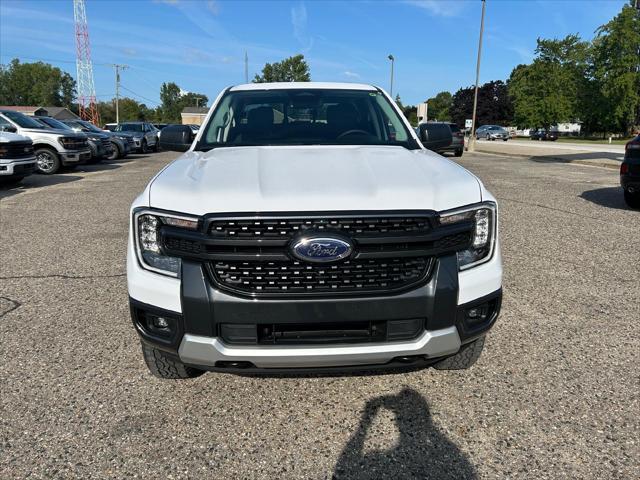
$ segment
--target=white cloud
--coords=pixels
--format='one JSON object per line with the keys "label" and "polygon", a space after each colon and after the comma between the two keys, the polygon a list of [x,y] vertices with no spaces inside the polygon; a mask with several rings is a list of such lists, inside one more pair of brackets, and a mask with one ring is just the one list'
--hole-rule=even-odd
{"label": "white cloud", "polygon": [[220,12],[220,3],[216,0],[210,0],[206,2],[207,8],[213,15],[218,15]]}
{"label": "white cloud", "polygon": [[294,5],[291,9],[291,20],[293,28],[293,34],[300,44],[305,52],[309,51],[313,45],[313,38],[308,31],[308,19],[306,7],[302,2],[297,5]]}
{"label": "white cloud", "polygon": [[404,3],[423,9],[431,14],[431,15],[445,17],[453,17],[459,15],[464,8],[466,3],[459,0],[452,1],[438,0],[404,0]]}
{"label": "white cloud", "polygon": [[360,78],[360,75],[357,73],[349,71],[345,71],[344,70],[343,75],[350,78]]}

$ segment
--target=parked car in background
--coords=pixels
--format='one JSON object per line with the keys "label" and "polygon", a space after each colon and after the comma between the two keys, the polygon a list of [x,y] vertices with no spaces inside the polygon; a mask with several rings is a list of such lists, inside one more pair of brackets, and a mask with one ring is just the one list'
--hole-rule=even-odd
{"label": "parked car in background", "polygon": [[33,118],[12,110],[0,110],[0,129],[26,136],[32,140],[36,158],[38,171],[44,174],[54,174],[63,166],[72,167],[91,159],[91,152],[86,135],[66,130],[52,129],[48,128]]}
{"label": "parked car in background", "polygon": [[103,130],[110,131],[114,131],[115,129],[118,125],[117,123],[108,123],[103,126]]}
{"label": "parked car in background", "polygon": [[426,122],[421,124],[416,128],[416,132],[422,143],[428,149],[440,153],[449,152],[453,152],[456,157],[462,156],[464,148],[464,135],[456,124],[441,122]]}
{"label": "parked car in background", "polygon": [[126,122],[117,125],[114,130],[114,132],[125,132],[131,134],[133,137],[136,150],[140,152],[145,153],[151,150],[157,150],[159,145],[158,134],[158,130],[150,122]]}
{"label": "parked car in background", "polygon": [[545,129],[535,129],[530,132],[530,136],[531,140],[548,141],[556,141],[558,138],[558,133],[553,131],[549,131]]}
{"label": "parked car in background", "polygon": [[106,130],[102,130],[90,122],[83,120],[62,120],[62,123],[64,123],[70,127],[75,131],[82,132],[88,135],[92,133],[106,135],[111,145],[111,152],[105,157],[109,160],[114,160],[126,157],[135,147],[133,136],[124,132],[113,132]]}
{"label": "parked car in background", "polygon": [[484,125],[476,129],[476,139],[496,140],[500,140],[507,141],[510,139],[510,134],[508,130],[503,127],[494,125]]}
{"label": "parked car in background", "polygon": [[640,134],[629,142],[625,145],[625,156],[620,168],[620,180],[624,193],[625,202],[631,207],[636,209],[640,208]]}
{"label": "parked car in background", "polygon": [[200,125],[194,124],[188,124],[188,125],[191,129],[194,134],[198,133],[199,129],[200,129]]}
{"label": "parked car in background", "polygon": [[36,162],[32,140],[24,136],[4,131],[0,131],[0,182],[6,182],[17,183],[27,176],[34,172],[36,168]]}
{"label": "parked car in background", "polygon": [[[80,132],[86,135],[91,152],[91,162],[98,162],[105,158],[108,158],[112,153],[112,147],[108,136],[102,132]],[[50,128],[64,130],[77,131],[68,125],[54,118],[46,116],[35,116],[34,118]]]}
{"label": "parked car in background", "polygon": [[154,123],[153,125],[156,129],[161,130],[167,126],[169,125],[166,123]]}

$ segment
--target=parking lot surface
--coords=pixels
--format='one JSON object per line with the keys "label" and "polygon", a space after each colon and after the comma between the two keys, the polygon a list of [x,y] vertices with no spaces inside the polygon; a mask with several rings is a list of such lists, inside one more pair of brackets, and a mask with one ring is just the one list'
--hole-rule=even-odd
{"label": "parking lot surface", "polygon": [[302,479],[355,478],[553,478],[628,479],[640,477],[640,384],[638,361],[640,350],[640,212],[625,207],[615,170],[477,154],[464,156],[460,162],[480,176],[500,202],[502,247],[505,267],[503,310],[477,365],[465,372],[427,370],[389,375],[321,377],[246,377],[210,373],[189,381],[160,381],[149,374],[143,362],[137,337],[129,319],[125,272],[125,256],[129,204],[156,172],[177,154],[159,153],[80,169],[63,175],[29,177],[20,188],[0,190],[0,478],[298,478]]}

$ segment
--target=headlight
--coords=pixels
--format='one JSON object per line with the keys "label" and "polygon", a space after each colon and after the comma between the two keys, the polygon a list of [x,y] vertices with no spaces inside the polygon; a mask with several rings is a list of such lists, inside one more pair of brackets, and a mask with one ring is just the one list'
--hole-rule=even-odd
{"label": "headlight", "polygon": [[88,138],[89,140],[97,142],[101,141],[101,138],[96,136],[88,136]]}
{"label": "headlight", "polygon": [[496,204],[492,202],[486,202],[481,204],[446,212],[440,214],[440,224],[445,225],[466,221],[473,221],[474,223],[471,245],[469,249],[457,252],[459,269],[464,270],[473,267],[490,260],[493,254],[496,232]]}
{"label": "headlight", "polygon": [[144,269],[176,277],[180,274],[181,262],[180,258],[167,256],[163,252],[160,242],[160,228],[165,225],[193,230],[198,229],[198,221],[197,217],[180,216],[147,210],[136,210],[133,216],[134,238],[138,260]]}
{"label": "headlight", "polygon": [[86,146],[87,142],[86,137],[81,138],[75,137],[59,137],[58,142],[66,149],[77,149],[83,147],[81,146]]}

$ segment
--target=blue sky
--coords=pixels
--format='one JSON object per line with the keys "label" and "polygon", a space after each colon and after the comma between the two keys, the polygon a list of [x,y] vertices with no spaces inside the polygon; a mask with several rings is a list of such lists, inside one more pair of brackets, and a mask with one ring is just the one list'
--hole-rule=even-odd
{"label": "blue sky", "polygon": [[[159,87],[163,81],[175,81],[185,90],[208,94],[211,102],[223,87],[244,82],[244,52],[248,52],[250,79],[266,63],[302,52],[310,63],[312,80],[362,82],[389,87],[389,53],[396,57],[394,91],[400,93],[404,103],[417,103],[443,90],[455,91],[474,82],[481,4],[480,0],[334,1],[278,1],[164,0],[148,1],[86,0],[96,91],[100,100],[111,99],[115,91],[113,70],[106,64],[121,63],[131,66],[122,73],[123,94],[153,106],[159,103]],[[560,38],[572,32],[590,40],[597,27],[611,19],[622,7],[624,0],[568,0],[546,1],[524,0],[487,0],[481,82],[507,78],[515,65],[532,61],[537,37]],[[6,63],[16,56],[27,62],[41,58],[75,75],[75,44],[72,0],[0,0],[0,61]]]}

